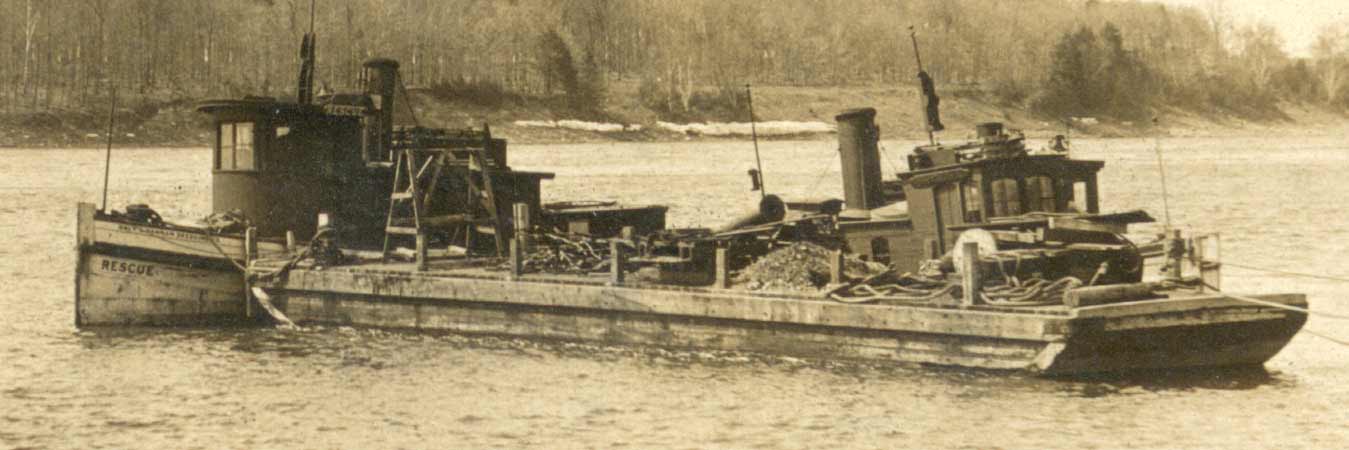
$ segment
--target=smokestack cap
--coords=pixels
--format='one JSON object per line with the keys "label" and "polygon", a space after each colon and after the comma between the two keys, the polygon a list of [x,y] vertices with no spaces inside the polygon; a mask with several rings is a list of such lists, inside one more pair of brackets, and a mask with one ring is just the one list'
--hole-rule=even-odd
{"label": "smokestack cap", "polygon": [[858,108],[846,110],[836,115],[835,120],[838,121],[851,121],[859,118],[866,119],[873,119],[876,115],[877,111],[873,108],[869,107],[865,107],[861,108]]}
{"label": "smokestack cap", "polygon": [[1002,123],[998,122],[987,122],[983,123],[976,124],[977,137],[982,138],[993,138],[1001,136],[1004,128]]}
{"label": "smokestack cap", "polygon": [[369,68],[377,68],[386,67],[396,70],[401,66],[396,60],[388,58],[372,58],[367,60],[363,64],[363,66]]}

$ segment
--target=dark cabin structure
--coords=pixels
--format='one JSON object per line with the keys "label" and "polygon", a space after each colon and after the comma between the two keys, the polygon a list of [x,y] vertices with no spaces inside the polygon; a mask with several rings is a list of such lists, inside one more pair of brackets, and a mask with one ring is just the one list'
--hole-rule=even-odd
{"label": "dark cabin structure", "polygon": [[[879,132],[874,123],[875,109],[866,108],[848,111],[837,117],[844,178],[846,210],[839,215],[839,231],[850,250],[872,260],[890,264],[902,271],[915,271],[923,261],[936,258],[952,249],[963,230],[984,227],[998,228],[1005,222],[1024,218],[1028,214],[1098,214],[1097,176],[1104,162],[1072,159],[1064,152],[1033,154],[1024,146],[1024,137],[1008,135],[1000,123],[979,124],[976,141],[952,145],[919,146],[908,159],[910,171],[897,174],[898,181],[882,182],[875,164]],[[894,203],[905,202],[903,211]]]}
{"label": "dark cabin structure", "polygon": [[[321,212],[333,218],[335,235],[347,246],[361,248],[377,247],[382,238],[388,251],[387,234],[415,234],[443,244],[461,245],[473,252],[502,254],[502,243],[510,237],[513,205],[523,203],[534,213],[534,225],[581,234],[612,236],[628,225],[645,234],[664,229],[666,206],[620,205],[614,203],[542,205],[541,181],[553,178],[553,173],[513,170],[508,164],[507,141],[492,137],[489,128],[456,130],[395,126],[394,111],[410,99],[400,98],[399,63],[391,59],[373,58],[364,62],[360,92],[319,96],[310,102],[302,70],[300,101],[288,102],[266,97],[204,101],[197,110],[210,116],[214,132],[212,183],[212,209],[216,213],[240,212],[265,237],[278,237],[290,231],[303,240],[315,234]],[[475,239],[474,235],[494,235],[487,239]]]}
{"label": "dark cabin structure", "polygon": [[[333,215],[346,243],[364,247],[379,240],[388,226],[390,198],[399,153],[405,150],[446,150],[452,157],[444,164],[458,175],[423,181],[422,191],[457,192],[422,213],[431,216],[469,208],[468,186],[475,176],[466,153],[485,148],[485,163],[492,172],[497,212],[510,210],[512,203],[523,202],[535,210],[541,207],[540,181],[554,177],[552,173],[515,171],[508,166],[506,140],[491,138],[489,130],[449,130],[393,126],[398,83],[398,62],[377,57],[364,63],[361,92],[321,96],[311,103],[286,102],[264,97],[249,97],[238,100],[212,100],[201,103],[197,110],[210,116],[215,133],[212,179],[212,209],[217,212],[239,212],[249,219],[262,236],[281,236],[288,230],[305,239],[316,230],[318,213]],[[479,229],[490,234],[496,229]]]}

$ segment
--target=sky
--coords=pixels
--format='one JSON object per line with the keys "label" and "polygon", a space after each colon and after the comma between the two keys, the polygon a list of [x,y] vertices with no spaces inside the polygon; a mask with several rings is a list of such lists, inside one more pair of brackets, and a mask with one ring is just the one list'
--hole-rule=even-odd
{"label": "sky", "polygon": [[[1306,56],[1310,54],[1310,48],[1322,26],[1332,23],[1349,21],[1349,0],[1224,0],[1224,6],[1237,25],[1262,21],[1275,27],[1285,39],[1285,51],[1296,56]],[[1214,0],[1147,0],[1167,4],[1193,6],[1203,9]]]}

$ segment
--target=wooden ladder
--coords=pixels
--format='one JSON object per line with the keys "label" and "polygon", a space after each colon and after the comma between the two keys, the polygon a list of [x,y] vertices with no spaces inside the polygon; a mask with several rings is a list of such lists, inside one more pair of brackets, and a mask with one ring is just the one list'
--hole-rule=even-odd
{"label": "wooden ladder", "polygon": [[[430,149],[407,148],[398,151],[386,222],[383,255],[388,258],[392,249],[392,239],[397,236],[415,236],[418,267],[425,268],[428,229],[463,226],[465,230],[465,247],[471,249],[478,225],[489,225],[493,236],[497,257],[507,254],[507,227],[497,207],[497,197],[491,160],[488,155],[491,141],[490,132],[484,128],[484,139],[480,148]],[[468,155],[462,172],[469,197],[459,213],[431,217],[427,215],[441,176],[455,157],[454,151]],[[477,218],[478,208],[484,209],[487,217]]]}
{"label": "wooden ladder", "polygon": [[[477,200],[486,211],[488,216],[486,222],[492,226],[492,232],[497,256],[504,256],[507,251],[506,247],[507,243],[506,238],[507,229],[498,209],[492,173],[491,162],[488,157],[488,151],[491,142],[490,131],[484,126],[484,141],[481,148],[469,149],[468,174],[467,172],[470,202]],[[471,224],[466,235],[466,246],[471,248],[475,227]],[[472,175],[476,171],[480,176],[480,185],[473,182]]]}
{"label": "wooden ladder", "polygon": [[[395,171],[391,192],[383,245],[383,255],[387,258],[391,250],[392,238],[397,235],[416,236],[418,266],[424,266],[425,242],[426,235],[423,223],[423,211],[443,165],[444,154],[431,154],[418,168],[416,149],[404,149],[399,151],[394,167]],[[419,191],[418,182],[428,169],[433,170],[432,183],[428,185],[428,192],[424,195]],[[410,211],[411,215],[407,215],[400,211]]]}

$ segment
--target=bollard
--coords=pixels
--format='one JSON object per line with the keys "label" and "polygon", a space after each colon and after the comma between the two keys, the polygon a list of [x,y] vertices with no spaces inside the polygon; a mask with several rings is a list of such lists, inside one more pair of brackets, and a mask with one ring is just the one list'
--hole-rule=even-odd
{"label": "bollard", "polygon": [[720,247],[715,250],[715,287],[719,289],[725,289],[729,288],[729,252],[727,248]]}
{"label": "bollard", "polygon": [[624,281],[624,276],[623,267],[626,262],[626,256],[623,251],[623,246],[616,240],[610,240],[610,279],[609,281],[611,285],[621,285]]}
{"label": "bollard", "polygon": [[968,306],[974,305],[978,303],[978,297],[982,289],[982,280],[981,267],[979,261],[979,244],[976,242],[964,242],[960,250],[962,258],[962,263],[960,268],[963,294],[962,300],[962,304]]}
{"label": "bollard", "polygon": [[293,253],[297,252],[296,243],[296,238],[294,232],[290,230],[285,231],[286,248],[287,253]]}

